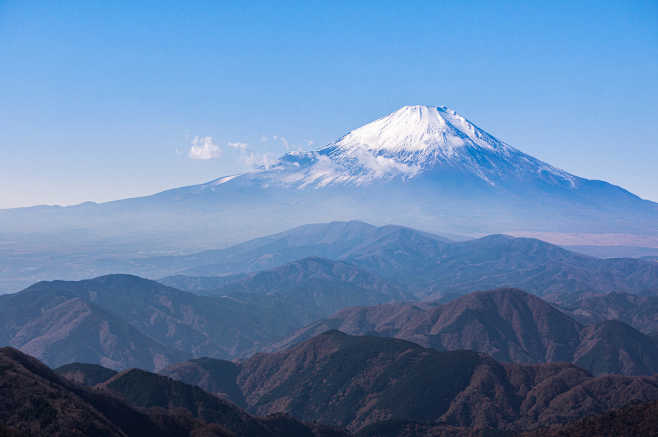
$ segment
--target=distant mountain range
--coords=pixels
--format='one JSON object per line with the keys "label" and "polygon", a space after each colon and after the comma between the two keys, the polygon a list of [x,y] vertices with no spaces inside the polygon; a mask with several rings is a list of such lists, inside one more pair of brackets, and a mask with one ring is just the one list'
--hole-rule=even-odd
{"label": "distant mountain range", "polygon": [[[502,233],[543,232],[549,240],[561,232],[580,235],[582,244],[635,245],[658,248],[658,206],[610,183],[578,177],[526,154],[481,129],[469,120],[446,107],[408,106],[353,131],[319,150],[289,152],[272,164],[244,174],[224,176],[203,184],[178,188],[148,196],[99,204],[88,202],[72,207],[42,206],[0,211],[3,254],[10,262],[0,278],[8,284],[58,277],[53,272],[79,271],[73,279],[120,271],[143,274],[137,271],[107,270],[115,260],[125,260],[132,251],[147,255],[221,247],[307,223],[357,219],[379,224],[399,223],[433,232],[475,235]],[[42,272],[26,268],[37,258]],[[45,262],[54,252],[59,254],[56,265]]]}
{"label": "distant mountain range", "polygon": [[[401,338],[440,350],[468,349],[486,353],[503,362],[539,363],[561,361],[572,362],[596,374],[612,373],[642,375],[658,372],[658,344],[655,338],[639,331],[613,315],[613,310],[602,312],[586,326],[573,319],[574,307],[564,313],[536,296],[518,290],[506,289],[470,294],[447,302],[394,302],[407,296],[399,288],[347,263],[310,258],[270,271],[246,276],[204,296],[180,290],[134,276],[115,275],[77,282],[56,281],[38,283],[17,294],[0,296],[0,341],[36,356],[54,367],[76,361],[92,363],[120,370],[132,367],[157,370],[190,358],[207,356],[226,359],[245,357],[258,351],[283,349],[331,329],[337,329],[352,334],[369,334]],[[646,317],[634,319],[645,325]]]}
{"label": "distant mountain range", "polygon": [[646,260],[658,260],[658,247],[654,248],[633,246],[614,246],[605,245],[591,246],[565,245],[564,247],[568,250],[600,258],[638,258]]}
{"label": "distant mountain range", "polygon": [[232,358],[255,352],[307,324],[349,306],[377,304],[411,298],[408,293],[373,274],[346,263],[320,259],[308,258],[271,271],[252,275],[232,285],[231,294],[222,292],[215,295],[203,296],[169,287],[154,281],[128,275],[110,275],[89,280],[40,282],[18,293],[0,296],[0,344],[11,345],[42,359],[50,365],[57,366],[74,361],[91,362],[118,369],[133,367],[148,369],[160,369],[173,362],[205,355],[224,358]]}
{"label": "distant mountain range", "polygon": [[274,305],[260,306],[243,302],[232,298],[217,298],[201,296],[168,287],[156,282],[129,275],[114,275],[76,282],[56,281],[38,283],[17,294],[0,296],[0,342],[22,349],[42,359],[50,365],[57,366],[74,361],[84,361],[118,369],[137,367],[148,369],[159,369],[184,358],[207,355],[226,358],[237,356],[271,343],[303,324],[289,317],[290,313],[286,308],[278,308]]}
{"label": "distant mountain range", "polygon": [[[628,258],[601,259],[574,252],[536,239],[494,235],[471,240],[453,241],[444,237],[400,226],[387,225],[379,227],[356,221],[306,225],[222,249],[183,255],[88,261],[96,266],[93,271],[110,272],[124,272],[154,278],[164,278],[162,282],[193,291],[217,289],[237,280],[240,274],[269,270],[308,257],[317,257],[350,263],[392,282],[421,297],[460,294],[479,289],[513,286],[544,295],[569,292],[606,292],[651,293],[658,291],[658,262]],[[46,273],[56,277],[56,271],[39,271],[37,277]],[[195,279],[178,278],[178,282],[169,276],[191,276]]]}
{"label": "distant mountain range", "polygon": [[[362,302],[375,301],[411,300],[414,296],[395,283],[387,280],[378,274],[344,261],[335,261],[318,257],[307,257],[272,269],[253,273],[211,277],[198,277],[179,275],[158,280],[163,284],[204,295],[262,295],[312,293],[332,287],[337,293],[348,284],[354,288],[345,291],[345,296]],[[361,303],[343,306],[364,305]]]}
{"label": "distant mountain range", "polygon": [[[0,296],[0,345],[10,345],[45,361],[50,365],[57,366],[75,361],[96,363],[113,368],[133,367],[160,368],[189,356],[159,342],[129,322],[130,318],[118,311],[111,311],[95,302],[94,296],[101,294],[101,298],[120,305],[120,299],[114,300],[113,292],[93,285],[103,280],[72,283],[39,283],[18,294]],[[141,294],[157,300],[159,296],[146,287]],[[156,317],[142,321],[159,323]],[[145,311],[144,305],[140,305],[136,311]],[[134,292],[136,303],[139,298],[139,292]],[[126,287],[126,291],[133,291],[136,287]],[[126,285],[126,281],[118,281]]]}
{"label": "distant mountain range", "polygon": [[230,248],[185,256],[173,256],[136,260],[135,264],[143,271],[154,273],[168,271],[178,272],[178,276],[163,278],[161,282],[195,292],[205,293],[209,290],[231,289],[229,284],[246,278],[238,274],[263,269],[270,269],[303,257],[323,257],[346,262],[375,274],[423,298],[462,294],[479,289],[487,289],[507,286],[520,288],[541,295],[595,292],[593,293],[624,292],[637,294],[658,292],[658,264],[630,258],[600,259],[576,253],[536,239],[493,235],[477,239],[456,242],[431,234],[399,226],[376,227],[360,222],[351,221],[309,225],[247,242]]}
{"label": "distant mountain range", "polygon": [[[159,282],[186,289],[189,284],[197,294],[220,297],[227,296],[245,303],[253,304],[256,308],[279,307],[285,310],[297,325],[304,325],[347,307],[369,305],[388,302],[412,300],[414,296],[402,287],[375,274],[349,263],[312,257],[296,261],[274,269],[250,274],[213,278],[178,276],[164,279]],[[196,288],[202,283],[212,288],[207,289]],[[213,288],[219,282],[225,283],[217,288]]]}
{"label": "distant mountain range", "polygon": [[368,307],[348,308],[327,319],[312,323],[284,341],[275,345],[274,349],[283,349],[332,329],[356,335],[375,335],[404,339],[439,350],[452,350],[467,349],[485,353],[500,361],[526,363],[559,362],[571,362],[596,374],[614,373],[632,375],[644,375],[658,373],[658,342],[619,320],[606,320],[596,325],[584,326],[538,297],[513,289],[500,289],[495,291],[473,293],[442,305],[421,303],[399,303]]}
{"label": "distant mountain range", "polygon": [[[135,260],[141,268],[215,274],[211,276],[178,275],[164,278],[161,283],[129,275],[110,275],[88,280],[39,282],[16,294],[0,296],[0,344],[16,347],[55,367],[78,360],[120,370],[132,367],[155,371],[193,357],[243,358],[259,351],[285,347],[333,328],[355,334],[399,337],[442,350],[471,349],[489,354],[501,361],[531,362],[572,361],[595,373],[649,374],[656,371],[654,296],[658,287],[658,263],[632,259],[600,259],[577,254],[539,240],[495,235],[473,240],[454,242],[443,237],[398,226],[377,227],[360,222],[337,222],[308,225],[225,249],[184,256],[169,256]],[[556,306],[524,292],[510,289],[459,297],[472,290],[514,286],[542,296]]]}
{"label": "distant mountain range", "polygon": [[551,297],[551,301],[562,311],[584,324],[596,324],[606,320],[620,320],[647,334],[658,334],[658,296],[653,295],[647,296],[641,296],[614,292],[605,294],[564,294]]}

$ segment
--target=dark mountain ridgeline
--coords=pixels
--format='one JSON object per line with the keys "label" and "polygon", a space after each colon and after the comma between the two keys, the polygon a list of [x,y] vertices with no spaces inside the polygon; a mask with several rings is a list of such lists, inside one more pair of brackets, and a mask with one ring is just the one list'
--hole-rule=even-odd
{"label": "dark mountain ridgeline", "polygon": [[581,341],[571,361],[595,374],[607,373],[633,375],[643,375],[658,373],[658,343],[652,338],[641,333],[630,326],[618,320],[608,320],[596,325],[591,325],[584,328],[581,332]]}
{"label": "dark mountain ridgeline", "polygon": [[635,403],[625,407],[601,414],[581,419],[570,423],[543,427],[534,431],[522,433],[519,437],[587,437],[598,436],[631,437],[658,437],[658,402],[649,402],[647,403]]}
{"label": "dark mountain ridgeline", "polygon": [[262,418],[253,417],[232,404],[204,392],[198,388],[174,381],[168,378],[139,370],[133,370],[120,373],[91,390],[60,377],[36,360],[14,349],[3,347],[0,351],[0,391],[2,401],[0,405],[0,420],[9,435],[62,436],[119,436],[123,437],[164,436],[207,436],[226,437],[240,435],[267,437],[296,435],[303,436],[346,436],[342,431],[316,425],[307,426],[285,415]]}
{"label": "dark mountain ridgeline", "polygon": [[[85,389],[59,377],[53,372],[35,359],[11,348],[1,348],[0,353],[0,399],[0,422],[17,435],[56,436],[138,436],[151,435],[174,436],[182,435],[177,428],[164,428],[155,420],[147,414],[138,411],[113,397]],[[195,426],[201,427],[201,423],[188,427],[188,433]],[[218,436],[226,436],[226,433],[217,433]]]}
{"label": "dark mountain ridgeline", "polygon": [[187,384],[198,386],[207,392],[229,400],[242,407],[246,407],[246,402],[237,383],[237,378],[240,371],[240,366],[234,362],[209,358],[199,358],[172,365],[160,371],[160,374],[171,377]]}
{"label": "dark mountain ridgeline", "polygon": [[472,293],[444,304],[410,303],[391,304],[346,309],[327,319],[308,325],[286,340],[275,345],[274,349],[284,349],[321,333],[328,329],[335,329],[354,335],[372,334],[403,339],[440,350],[469,349],[489,354],[495,359],[505,362],[536,363],[561,361],[574,362],[596,374],[617,373],[632,375],[652,374],[658,372],[658,346],[654,340],[622,322],[607,321],[595,326],[585,326],[536,296],[515,289],[499,289],[493,291]]}
{"label": "dark mountain ridgeline", "polygon": [[564,294],[552,296],[550,300],[561,310],[584,324],[596,324],[608,320],[620,320],[647,334],[658,333],[658,296],[652,295],[641,296],[614,292],[606,294]]}
{"label": "dark mountain ridgeline", "polygon": [[478,429],[404,421],[390,421],[380,422],[363,428],[356,433],[356,437],[595,437],[658,437],[658,402],[647,402],[645,403],[631,403],[630,405],[601,414],[594,415],[566,423],[540,427],[532,431],[519,432],[485,429]]}
{"label": "dark mountain ridgeline", "polygon": [[72,363],[53,369],[56,374],[62,377],[81,385],[92,386],[104,382],[117,374],[117,371],[100,366],[100,365],[84,363]]}
{"label": "dark mountain ridgeline", "polygon": [[[14,349],[0,349],[0,418],[6,435],[21,435],[28,427],[34,435],[209,436],[247,435],[252,436],[348,436],[338,428],[319,424],[306,425],[283,413],[324,424],[347,426],[361,436],[509,436],[536,428],[553,432],[578,429],[568,422],[600,427],[605,422],[614,429],[627,421],[637,429],[649,429],[651,416],[630,403],[658,401],[658,381],[656,377],[592,376],[582,369],[565,363],[535,365],[501,364],[485,355],[467,351],[440,352],[405,341],[385,338],[351,336],[330,330],[285,352],[257,355],[239,364],[210,359],[179,363],[166,370],[173,378],[135,369],[115,374],[90,390],[60,377],[34,359]],[[251,416],[234,404],[186,383],[176,381],[181,375],[197,385],[212,384],[224,395],[237,387],[251,412],[275,413],[263,418]],[[68,368],[78,374],[97,375],[108,370],[76,363]]]}
{"label": "dark mountain ridgeline", "polygon": [[[421,429],[440,425],[441,432],[471,432],[475,429],[496,429],[510,432],[557,423],[562,423],[623,406],[634,401],[650,401],[658,398],[658,380],[654,377],[601,376],[594,377],[584,370],[566,363],[531,365],[501,364],[485,355],[469,351],[442,352],[405,341],[388,338],[346,335],[338,331],[329,331],[312,338],[288,350],[271,354],[258,354],[240,363],[236,381],[246,402],[247,410],[257,414],[284,412],[303,420],[345,426],[354,431],[382,427],[381,421],[396,429],[400,423],[413,422]],[[225,387],[229,385],[222,371],[188,372],[185,367],[198,368],[197,363],[179,363],[163,371],[168,376],[204,386]]]}
{"label": "dark mountain ridgeline", "polygon": [[75,361],[94,363],[117,369],[133,367],[160,369],[171,363],[198,356],[231,358],[251,353],[290,334],[299,327],[351,305],[362,305],[393,301],[410,297],[399,287],[347,263],[313,258],[302,260],[271,271],[247,276],[232,289],[219,292],[217,296],[203,296],[175,289],[156,282],[129,275],[110,275],[89,280],[40,282],[16,294],[0,296],[0,314],[6,315],[0,321],[0,343],[21,348],[55,366]]}
{"label": "dark mountain ridgeline", "polygon": [[[58,331],[64,340],[70,342],[72,351],[63,350],[60,337],[52,338],[53,330],[47,330],[45,339],[37,338],[42,349],[29,349],[52,366],[75,361],[95,363],[118,369],[134,366],[150,369],[159,369],[171,363],[195,356],[206,355],[229,357],[263,345],[283,336],[298,326],[284,316],[284,309],[260,308],[234,299],[205,297],[168,287],[156,282],[129,275],[110,275],[89,280],[40,282],[14,295],[0,296],[0,311],[6,312],[5,327],[0,333],[5,344],[26,347],[35,341],[30,334],[35,320],[42,318],[44,308],[60,309],[56,304],[61,301],[71,301],[82,307],[99,308],[98,327],[86,327],[77,331],[77,336],[70,337],[69,321],[60,317],[52,319],[63,327]],[[114,320],[125,332],[111,333],[104,348],[95,355],[78,356],[73,352],[86,349],[81,344],[105,339],[103,326],[111,324],[108,320]],[[53,359],[41,350],[51,348],[67,358]],[[161,347],[154,352],[148,352],[156,348],[137,347],[139,339]],[[121,361],[113,358],[117,354],[130,354]],[[125,341],[127,345],[120,345],[116,342]],[[138,354],[146,355],[143,359]]]}
{"label": "dark mountain ridgeline", "polygon": [[132,406],[140,408],[160,408],[166,410],[182,409],[189,412],[194,417],[208,423],[216,423],[221,425],[237,435],[260,436],[273,435],[266,426],[231,403],[205,392],[198,387],[185,384],[171,379],[167,377],[136,369],[132,369],[120,373],[99,385],[96,390],[109,393],[122,399]]}
{"label": "dark mountain ridgeline", "polygon": [[75,361],[95,363],[114,368],[132,367],[161,368],[171,363],[185,359],[185,355],[158,342],[132,325],[124,318],[109,311],[83,295],[84,286],[69,287],[63,283],[39,283],[21,293],[0,296],[0,344],[13,346],[44,360],[50,365],[57,366]]}
{"label": "dark mountain ridgeline", "polygon": [[[489,354],[500,361],[534,363],[558,361],[575,362],[595,373],[649,374],[658,371],[656,341],[626,325],[586,327],[536,296],[513,289],[471,294],[445,303],[396,303],[348,308],[318,322],[311,322],[347,305],[395,301],[406,296],[399,286],[350,263],[308,258],[270,271],[247,275],[240,280],[217,291],[220,296],[201,296],[130,275],[115,275],[77,282],[56,281],[39,283],[17,294],[0,297],[0,313],[5,315],[1,321],[0,337],[4,343],[21,348],[55,366],[75,361],[94,363],[116,369],[135,367],[157,369],[194,357],[235,358],[260,350],[281,349],[330,329],[336,329],[353,334],[371,334],[401,338],[440,350],[470,349]],[[631,307],[650,298],[632,296],[625,311],[632,312]],[[642,320],[651,320],[650,308],[647,304],[644,313]],[[603,320],[612,314],[606,313],[599,316]]]}

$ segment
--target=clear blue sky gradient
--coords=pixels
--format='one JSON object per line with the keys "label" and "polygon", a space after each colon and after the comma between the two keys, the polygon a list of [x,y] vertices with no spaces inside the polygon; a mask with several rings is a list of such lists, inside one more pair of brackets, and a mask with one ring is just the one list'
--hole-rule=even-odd
{"label": "clear blue sky gradient", "polygon": [[[320,147],[356,127],[408,104],[448,105],[512,146],[580,176],[607,180],[658,202],[658,1],[529,2],[214,2],[0,1],[0,208],[38,204],[71,204],[88,200],[101,201],[152,193],[167,188],[198,183],[249,168],[249,153],[278,155],[286,150],[281,136],[294,148]],[[223,152],[217,160],[192,160],[187,155],[193,136],[211,136]],[[227,147],[227,142],[247,142],[248,151]]]}

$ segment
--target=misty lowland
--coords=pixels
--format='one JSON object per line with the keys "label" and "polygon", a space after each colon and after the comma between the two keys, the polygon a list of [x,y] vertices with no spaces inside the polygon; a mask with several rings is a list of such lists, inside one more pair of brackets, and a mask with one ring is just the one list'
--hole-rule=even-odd
{"label": "misty lowland", "polygon": [[654,2],[451,3],[355,2],[18,2],[0,2],[0,382],[0,437],[658,437],[658,4]]}

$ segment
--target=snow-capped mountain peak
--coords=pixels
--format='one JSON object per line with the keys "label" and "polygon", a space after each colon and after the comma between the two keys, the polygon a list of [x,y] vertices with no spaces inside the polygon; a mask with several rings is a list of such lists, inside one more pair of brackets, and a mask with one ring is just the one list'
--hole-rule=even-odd
{"label": "snow-capped mountain peak", "polygon": [[416,105],[405,106],[394,112],[350,132],[338,140],[317,151],[287,153],[280,159],[278,165],[263,170],[253,177],[266,180],[265,185],[280,184],[296,186],[300,188],[315,187],[319,188],[339,184],[367,184],[377,180],[398,178],[408,180],[427,174],[435,178],[472,177],[490,186],[512,183],[533,183],[540,182],[572,188],[578,178],[518,150],[495,138],[458,113],[446,107]]}
{"label": "snow-capped mountain peak", "polygon": [[466,146],[476,146],[490,149],[503,148],[505,146],[480,129],[464,117],[452,110],[445,107],[437,107],[418,105],[405,106],[390,114],[352,131],[336,142],[333,146],[346,151],[357,149],[364,149],[377,153],[439,153],[445,156],[450,156],[454,154],[456,149]]}

